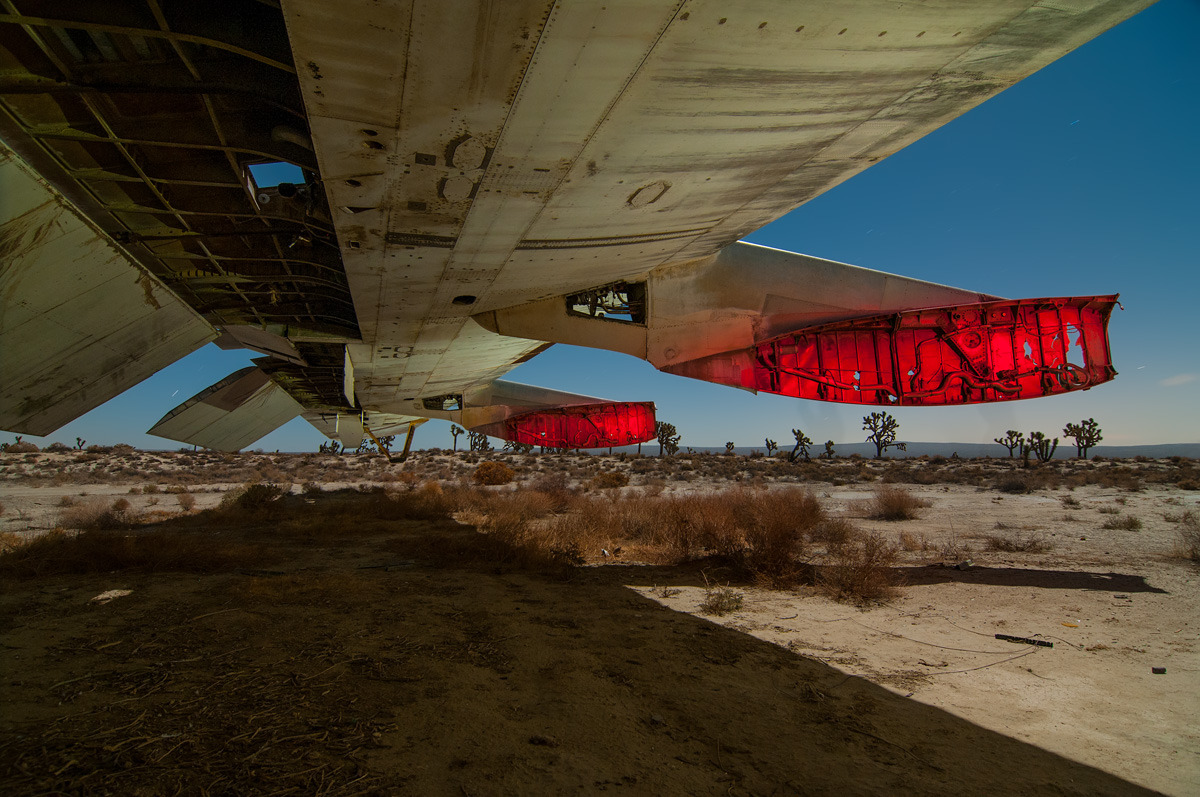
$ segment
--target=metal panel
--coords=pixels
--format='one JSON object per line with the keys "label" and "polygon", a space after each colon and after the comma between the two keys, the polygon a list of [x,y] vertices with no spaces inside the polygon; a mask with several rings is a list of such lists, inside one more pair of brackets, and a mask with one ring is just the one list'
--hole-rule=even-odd
{"label": "metal panel", "polygon": [[[503,338],[488,341],[464,321],[468,315],[525,305],[620,279],[641,279],[657,269],[701,265],[730,243],[937,128],[1145,6],[1147,2],[1087,4],[1072,12],[1025,0],[959,0],[931,5],[869,0],[808,5],[768,0],[731,3],[714,0],[584,3],[388,0],[346,0],[335,7],[316,0],[291,0],[283,5],[317,156],[334,216],[364,342],[349,349],[362,406],[399,407],[408,399],[462,390],[501,374],[530,349]],[[701,341],[690,318],[684,335],[622,333],[613,348],[639,349],[656,364],[718,351],[725,341],[765,335],[742,312],[722,322],[705,318],[708,340]],[[791,310],[755,307],[757,317],[784,319]],[[597,334],[618,336],[614,327],[594,327]],[[888,304],[887,297],[868,296],[866,304]],[[971,302],[960,295],[934,304]]]}
{"label": "metal panel", "polygon": [[234,373],[202,391],[168,413],[148,432],[153,435],[211,449],[231,452],[240,450],[301,414],[302,407],[258,368],[251,366]]}
{"label": "metal panel", "polygon": [[217,337],[214,330],[93,225],[8,149],[0,145],[0,336],[0,371],[4,375],[0,393],[0,427],[15,432],[45,436]]}
{"label": "metal panel", "polygon": [[736,243],[701,261],[656,269],[647,279],[648,310],[645,326],[569,314],[565,296],[476,316],[482,326],[502,334],[619,351],[641,357],[662,369],[695,359],[741,349],[792,330],[885,312],[979,302],[998,297],[751,244]]}

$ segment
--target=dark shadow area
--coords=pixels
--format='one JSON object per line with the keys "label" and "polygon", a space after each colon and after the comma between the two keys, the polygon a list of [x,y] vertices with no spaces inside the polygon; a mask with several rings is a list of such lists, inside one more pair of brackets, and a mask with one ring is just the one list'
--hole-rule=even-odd
{"label": "dark shadow area", "polygon": [[[371,521],[364,511],[344,531],[325,533],[313,506],[292,506],[288,513],[204,532],[194,527],[179,532],[261,545],[272,570],[247,572],[243,563],[202,573],[150,572],[64,574],[12,584],[0,592],[6,713],[0,724],[0,777],[7,793],[452,794],[575,794],[601,791],[656,795],[1053,793],[1067,795],[1153,794],[1128,781],[982,727],[747,635],[662,606],[622,586],[623,568],[534,568],[469,527],[414,520]],[[639,579],[696,581],[699,567],[638,569]],[[99,605],[89,599],[116,585],[133,594]],[[341,495],[338,507],[353,509],[354,501]]]}
{"label": "dark shadow area", "polygon": [[1148,584],[1145,576],[1117,573],[1104,573],[1005,567],[972,566],[964,570],[938,565],[893,568],[901,583],[913,585],[953,582],[1009,587],[1034,587],[1050,589],[1109,591],[1121,593],[1145,593],[1168,594],[1166,590]]}

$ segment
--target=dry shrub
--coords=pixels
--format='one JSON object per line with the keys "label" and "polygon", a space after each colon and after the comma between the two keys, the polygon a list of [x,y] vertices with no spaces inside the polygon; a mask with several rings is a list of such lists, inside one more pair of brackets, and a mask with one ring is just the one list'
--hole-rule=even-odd
{"label": "dry shrub", "polygon": [[1111,530],[1140,531],[1144,525],[1139,518],[1129,515],[1110,518],[1102,524],[1101,528]]}
{"label": "dry shrub", "polygon": [[1183,513],[1179,521],[1180,544],[1177,546],[1176,555],[1194,561],[1200,561],[1200,519],[1192,511],[1188,510]]}
{"label": "dry shrub", "polygon": [[37,453],[40,449],[36,444],[26,441],[9,444],[5,450],[9,453],[17,454],[30,453]]}
{"label": "dry shrub", "polygon": [[102,531],[128,528],[137,522],[137,516],[131,509],[130,503],[123,497],[108,505],[101,499],[97,498],[84,503],[66,507],[59,515],[59,525],[64,528],[92,531]]}
{"label": "dry shrub", "polygon": [[448,518],[459,506],[459,496],[456,492],[444,490],[437,482],[426,482],[416,489],[399,491],[386,490],[372,493],[368,506],[369,514],[375,518],[385,520],[415,519],[420,520],[439,520]]}
{"label": "dry shrub", "polygon": [[195,507],[197,500],[191,493],[185,492],[181,492],[176,495],[177,503],[184,512],[191,512]]}
{"label": "dry shrub", "polygon": [[502,462],[486,461],[479,464],[474,471],[472,477],[477,484],[484,485],[501,485],[510,483],[514,476],[514,471]]}
{"label": "dry shrub", "polygon": [[828,548],[832,548],[846,544],[857,531],[853,525],[846,518],[834,517],[825,520],[815,526],[808,535],[813,542],[823,544]]}
{"label": "dry shrub", "polygon": [[891,567],[896,562],[897,550],[879,535],[872,533],[860,533],[854,535],[850,541],[830,551],[828,563],[818,573],[817,584],[835,600],[849,602],[862,606],[884,602],[896,594]]}
{"label": "dry shrub", "polygon": [[918,498],[905,489],[886,486],[877,489],[869,507],[869,516],[875,519],[890,521],[914,520],[918,515],[917,510],[930,506],[930,502]]}
{"label": "dry shrub", "polygon": [[599,474],[590,481],[591,486],[598,489],[609,489],[622,488],[629,484],[629,477],[626,473],[619,471],[607,471]]}
{"label": "dry shrub", "polygon": [[134,570],[144,572],[180,571],[189,572],[210,572],[263,563],[264,551],[259,547],[235,543],[210,535],[161,531],[122,533],[106,530],[90,530],[75,534],[57,530],[0,554],[0,574],[11,577],[29,577]]}
{"label": "dry shrub", "polygon": [[1035,487],[1031,482],[1020,476],[1016,475],[1010,475],[996,479],[993,486],[998,491],[1010,494],[1025,494],[1033,491]]}
{"label": "dry shrub", "polygon": [[571,490],[569,480],[563,472],[556,471],[541,476],[532,484],[532,490],[548,497],[551,501],[555,512],[565,511],[570,505],[575,493]]}
{"label": "dry shrub", "polygon": [[749,511],[741,518],[744,525],[744,538],[748,548],[743,552],[742,565],[755,579],[778,588],[797,582],[805,568],[801,561],[805,553],[806,533],[825,519],[825,513],[818,500],[809,492],[797,489],[790,489],[747,496],[745,506]]}
{"label": "dry shrub", "polygon": [[705,589],[705,597],[699,605],[700,611],[705,614],[716,616],[722,616],[740,610],[745,602],[743,594],[727,586],[709,587]]}
{"label": "dry shrub", "polygon": [[924,535],[915,535],[907,531],[901,531],[899,537],[900,547],[904,550],[910,552],[928,550],[928,542]]}
{"label": "dry shrub", "polygon": [[1009,538],[989,535],[984,538],[987,551],[1037,553],[1048,552],[1054,546],[1042,538],[1036,537],[1023,537],[1019,534],[1014,538]]}
{"label": "dry shrub", "polygon": [[235,515],[265,515],[281,497],[290,491],[290,485],[280,485],[269,482],[255,482],[243,485],[240,489],[229,491],[221,499],[218,511],[224,514]]}

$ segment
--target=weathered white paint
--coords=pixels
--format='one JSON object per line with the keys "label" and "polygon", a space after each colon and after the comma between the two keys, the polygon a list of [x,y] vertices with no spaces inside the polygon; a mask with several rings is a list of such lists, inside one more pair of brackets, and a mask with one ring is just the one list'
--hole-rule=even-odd
{"label": "weathered white paint", "polygon": [[44,436],[138,383],[217,336],[212,327],[132,259],[8,149],[0,144],[0,423],[0,429]]}
{"label": "weathered white paint", "polygon": [[200,392],[171,411],[149,430],[149,434],[215,450],[234,452],[242,449],[301,414],[303,408],[258,368],[252,366],[240,370]]}
{"label": "weathered white paint", "polygon": [[[284,9],[330,206],[371,209],[334,215],[364,342],[349,347],[359,405],[387,410],[410,406],[416,397],[456,392],[497,377],[534,349],[528,342],[481,331],[468,317],[657,272],[714,266],[714,256],[733,242],[933,130],[1144,7],[1147,3],[956,0],[935,4],[900,4],[883,0],[805,4],[771,0],[610,0],[604,2],[386,0],[285,0]],[[757,335],[750,312],[718,320],[729,299],[720,295],[665,336],[612,331],[611,347],[660,362],[670,350],[706,351],[728,339]],[[780,312],[795,316],[789,295]]]}
{"label": "weathered white paint", "polygon": [[764,340],[805,327],[917,307],[933,307],[986,301],[997,297],[747,243],[736,243],[705,259],[656,269],[647,277],[647,316],[645,325],[568,314],[565,296],[482,314],[475,318],[482,326],[503,334],[619,351],[646,359],[658,368],[716,354],[744,349]]}

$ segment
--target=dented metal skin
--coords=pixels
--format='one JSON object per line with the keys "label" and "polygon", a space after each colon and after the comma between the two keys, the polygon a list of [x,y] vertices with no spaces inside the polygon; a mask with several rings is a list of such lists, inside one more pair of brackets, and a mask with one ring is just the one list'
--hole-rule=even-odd
{"label": "dented metal skin", "polygon": [[[742,237],[909,144],[1147,6],[1148,2],[957,0],[932,6],[868,0],[824,3],[612,0],[608,2],[376,0],[188,1],[7,0],[0,9],[0,138],[8,148],[0,186],[4,382],[0,427],[44,435],[212,338],[260,352],[256,368],[319,429],[347,444],[437,416],[489,430],[550,400],[493,386],[502,375],[555,341],[600,346],[647,359],[658,368],[752,389],[775,386],[767,377],[729,379],[703,364],[823,325],[929,308],[978,304],[994,297],[736,242]],[[640,320],[569,314],[566,297],[621,282],[637,284]],[[938,400],[927,386],[793,391],[808,398],[939,404],[961,388],[952,378]],[[28,236],[10,187],[35,178],[45,204],[79,235]],[[303,186],[256,187],[247,167],[269,161],[301,167]],[[275,418],[249,399],[224,411],[228,427],[256,433]],[[559,394],[560,426],[593,403],[598,424],[624,404]],[[1000,380],[971,400],[1010,399]],[[1094,385],[1106,362],[1080,363]],[[461,396],[456,410],[433,401],[444,396]],[[76,303],[56,299],[64,284]],[[783,386],[787,364],[772,367]]]}

